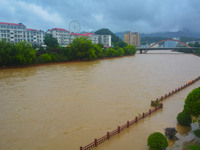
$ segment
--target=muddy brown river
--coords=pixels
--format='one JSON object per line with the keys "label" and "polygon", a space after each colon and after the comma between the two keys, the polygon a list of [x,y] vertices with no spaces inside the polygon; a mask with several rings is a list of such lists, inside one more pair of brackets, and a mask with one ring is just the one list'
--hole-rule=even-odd
{"label": "muddy brown river", "polygon": [[[99,138],[103,136],[108,132],[114,130],[118,126],[126,123],[126,121],[134,119],[140,113],[148,111],[150,107],[150,101],[155,99],[197,77],[200,76],[200,57],[188,54],[177,53],[168,51],[157,51],[151,53],[125,57],[100,60],[88,62],[74,62],[70,63],[20,68],[0,70],[0,150],[79,150],[80,146],[84,146],[92,142],[95,138]],[[176,116],[182,110],[185,98],[191,90],[200,86],[200,80],[194,84],[165,100],[163,109],[146,118],[108,141],[98,146],[95,150],[148,150],[147,139],[149,134],[156,131],[164,133],[165,127],[175,127],[185,134],[183,130],[176,125]]]}

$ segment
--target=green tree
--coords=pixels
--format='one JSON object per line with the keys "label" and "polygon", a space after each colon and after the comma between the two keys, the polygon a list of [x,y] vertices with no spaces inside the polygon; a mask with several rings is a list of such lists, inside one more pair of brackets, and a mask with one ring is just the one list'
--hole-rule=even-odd
{"label": "green tree", "polygon": [[52,34],[46,34],[45,37],[44,41],[47,46],[53,48],[54,46],[54,48],[58,47],[59,43],[58,45],[58,42],[56,38],[54,38]]}
{"label": "green tree", "polygon": [[116,55],[120,56],[124,56],[125,53],[123,48],[118,48],[117,51],[118,54]]}
{"label": "green tree", "polygon": [[190,125],[192,122],[192,118],[190,114],[185,112],[184,110],[183,112],[181,112],[177,115],[177,119],[178,123],[184,126],[190,126]]}
{"label": "green tree", "polygon": [[50,54],[46,53],[39,56],[39,62],[42,63],[47,63],[52,61],[52,58]]}
{"label": "green tree", "polygon": [[14,55],[13,51],[14,49],[14,45],[10,43],[8,43],[7,44],[6,39],[2,39],[4,40],[0,40],[0,66],[6,66],[11,64],[12,62],[12,56]]}
{"label": "green tree", "polygon": [[105,52],[106,57],[113,57],[118,56],[118,54],[116,50],[112,48],[108,48]]}
{"label": "green tree", "polygon": [[15,47],[16,51],[16,55],[14,57],[14,61],[15,65],[19,65],[17,64],[21,65],[32,64],[33,60],[34,61],[36,57],[35,53],[36,55],[36,51],[32,46],[32,45],[26,42],[20,42],[16,44]]}
{"label": "green tree", "polygon": [[168,143],[166,138],[163,134],[158,132],[153,132],[155,133],[150,134],[147,140],[148,146],[149,146],[151,150],[160,150],[164,149],[168,147]]}
{"label": "green tree", "polygon": [[95,50],[92,48],[90,48],[87,53],[87,55],[89,59],[89,60],[93,60],[97,58],[96,53],[95,55]]}
{"label": "green tree", "polygon": [[71,43],[71,48],[72,58],[75,60],[86,60],[90,59],[90,56],[88,52],[92,47],[93,49],[92,41],[87,37],[78,37],[74,39],[72,45]]}
{"label": "green tree", "polygon": [[71,52],[71,48],[69,47],[62,47],[61,49],[62,53],[61,51],[61,56],[63,61],[67,61],[72,59]]}
{"label": "green tree", "polygon": [[123,48],[129,45],[123,41],[120,41],[116,43],[115,46],[117,46],[121,48]]}
{"label": "green tree", "polygon": [[33,63],[36,57],[36,51],[29,43],[25,42],[20,42],[16,44],[8,43],[4,40],[2,41],[0,41],[0,65],[3,66],[20,65],[24,65]]}
{"label": "green tree", "polygon": [[200,48],[198,48],[195,53],[199,55],[200,55]]}
{"label": "green tree", "polygon": [[98,43],[100,44],[97,44],[100,48],[104,48],[104,45],[102,43]]}
{"label": "green tree", "polygon": [[133,45],[129,45],[125,47],[124,46],[125,55],[134,55],[136,53],[136,49]]}
{"label": "green tree", "polygon": [[198,117],[200,114],[200,87],[198,88],[197,88],[191,91],[188,95],[185,101],[184,110],[185,111],[193,116],[194,116]]}
{"label": "green tree", "polygon": [[95,53],[97,57],[98,58],[102,58],[103,56],[103,49],[100,47],[101,45],[100,46],[96,44],[93,44],[93,47],[95,51]]}

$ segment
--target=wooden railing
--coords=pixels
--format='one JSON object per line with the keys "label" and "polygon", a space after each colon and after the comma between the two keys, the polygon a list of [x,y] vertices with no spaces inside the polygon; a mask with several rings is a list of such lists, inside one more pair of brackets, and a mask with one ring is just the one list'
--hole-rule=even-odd
{"label": "wooden railing", "polygon": [[125,125],[119,126],[114,130],[110,132],[108,132],[102,137],[98,139],[94,139],[94,141],[87,145],[83,147],[81,145],[80,150],[89,150],[96,147],[100,144],[108,140],[112,137],[118,134],[122,131],[130,127],[130,126],[135,124],[139,121],[150,115],[160,109],[163,108],[163,104],[162,103],[158,103],[160,102],[172,95],[182,90],[192,84],[199,80],[200,80],[200,76],[195,79],[191,81],[190,81],[182,86],[181,86],[159,98],[158,97],[155,101],[151,101],[151,105],[157,103],[158,105],[146,112],[141,114],[140,116],[134,117],[136,118],[130,121],[127,121]]}
{"label": "wooden railing", "polygon": [[197,81],[200,80],[200,76],[198,77],[193,80],[192,80],[185,84],[179,87],[174,90],[172,90],[172,91],[168,93],[163,96],[160,96],[162,97],[155,99],[157,100],[151,101],[151,106],[152,106],[159,103],[160,102],[172,95],[182,90],[190,85],[191,85]]}
{"label": "wooden railing", "polygon": [[162,102],[160,105],[154,108],[150,109],[145,113],[141,113],[143,114],[138,117],[134,117],[136,118],[130,121],[127,121],[126,124],[125,124],[121,126],[119,126],[114,130],[110,132],[107,132],[106,135],[105,135],[102,137],[98,139],[94,139],[94,141],[87,145],[83,147],[80,147],[80,150],[89,150],[93,148],[98,146],[100,144],[108,140],[112,137],[118,134],[122,131],[128,128],[132,125],[136,124],[139,121],[150,115],[154,112],[155,112],[163,107],[163,106]]}

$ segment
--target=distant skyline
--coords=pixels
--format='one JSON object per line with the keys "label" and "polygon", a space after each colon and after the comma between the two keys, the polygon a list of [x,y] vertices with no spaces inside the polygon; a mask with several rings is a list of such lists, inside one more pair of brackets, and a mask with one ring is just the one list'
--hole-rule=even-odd
{"label": "distant skyline", "polygon": [[144,33],[151,33],[156,32],[188,30],[194,32],[200,33],[200,0],[122,0],[124,1],[116,0],[45,0],[0,0],[0,22],[18,23],[22,23],[30,28],[46,31],[47,29],[56,28],[63,28],[69,30],[69,23],[73,20],[77,20],[81,25],[81,30],[88,32],[95,31],[102,28],[107,28],[114,32],[121,32],[128,31]]}

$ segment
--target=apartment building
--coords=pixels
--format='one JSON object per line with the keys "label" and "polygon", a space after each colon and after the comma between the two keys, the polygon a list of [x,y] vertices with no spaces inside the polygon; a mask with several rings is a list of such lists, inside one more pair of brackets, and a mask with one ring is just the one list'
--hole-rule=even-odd
{"label": "apartment building", "polygon": [[65,46],[69,45],[70,41],[71,43],[70,38],[70,32],[67,30],[60,28],[52,28],[54,29],[50,29],[45,33],[50,34],[52,34],[54,38],[56,38],[60,46]]}
{"label": "apartment building", "polygon": [[26,41],[34,45],[42,45],[44,43],[44,39],[45,33],[43,31],[39,30],[31,29],[27,29],[26,26],[21,23],[17,24],[16,23],[12,23],[0,22],[0,40],[5,39],[6,39],[7,42],[16,43],[20,42],[21,41]]}
{"label": "apartment building", "polygon": [[60,46],[64,46],[64,47],[68,45],[73,42],[73,40],[77,37],[87,37],[93,42],[91,43],[97,44],[101,43],[106,47],[110,47],[111,45],[111,35],[97,35],[93,33],[71,33],[67,30],[59,28],[52,28],[54,29],[50,29],[45,33],[50,34],[52,34],[55,39],[56,37]]}
{"label": "apartment building", "polygon": [[[26,41],[29,43],[30,43],[35,46],[40,46],[44,44],[45,34],[45,32],[40,30],[33,29],[27,28],[26,27],[24,24],[20,23],[16,24],[17,23],[12,23],[0,22],[0,40],[5,39],[6,39],[7,42],[16,43],[20,42],[21,41]],[[89,39],[93,42],[91,43],[97,44],[101,43],[106,47],[110,47],[111,45],[111,35],[97,35],[93,33],[85,33],[81,34],[75,33],[70,33],[70,31],[60,28],[55,28],[47,30],[46,34],[52,34],[54,38],[56,38],[57,39],[60,46],[64,46],[64,47],[68,45],[77,37],[86,36],[84,37],[89,37]]]}
{"label": "apartment building", "polygon": [[125,42],[129,45],[140,46],[140,36],[139,32],[134,33],[130,32],[125,32],[124,35],[124,42]]}
{"label": "apartment building", "polygon": [[27,28],[25,34],[26,32],[26,40],[27,42],[32,44],[33,45],[39,46],[44,44],[45,32],[40,30],[32,29]]}

